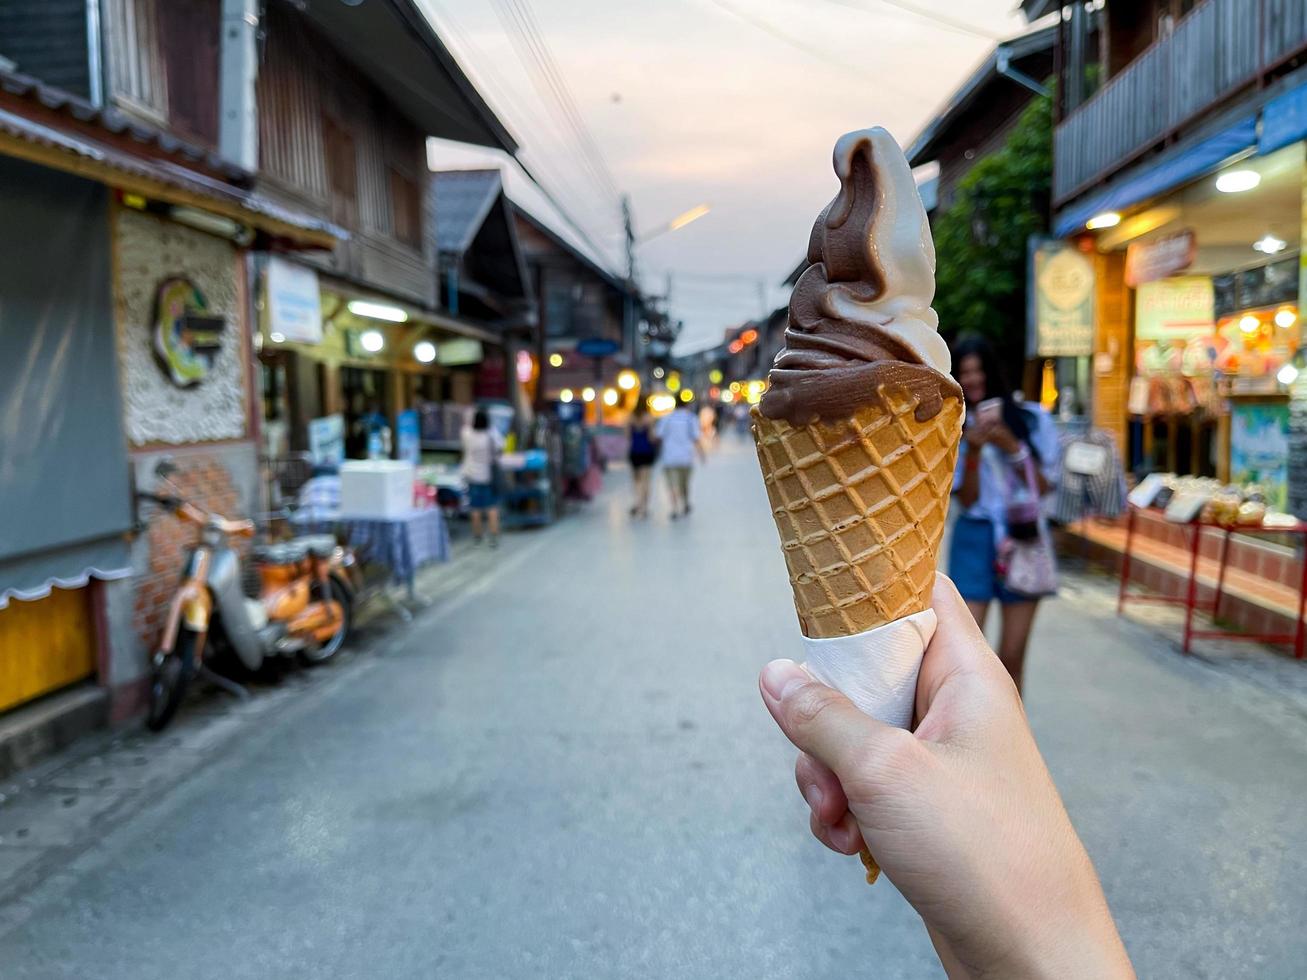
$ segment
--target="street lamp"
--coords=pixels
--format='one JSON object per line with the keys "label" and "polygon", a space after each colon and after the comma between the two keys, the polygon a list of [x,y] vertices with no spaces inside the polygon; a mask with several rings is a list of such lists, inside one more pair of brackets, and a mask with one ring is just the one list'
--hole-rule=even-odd
{"label": "street lamp", "polygon": [[691,208],[673,218],[650,233],[639,238],[636,243],[642,244],[665,233],[678,230],[707,215],[711,210],[711,205],[703,203]]}

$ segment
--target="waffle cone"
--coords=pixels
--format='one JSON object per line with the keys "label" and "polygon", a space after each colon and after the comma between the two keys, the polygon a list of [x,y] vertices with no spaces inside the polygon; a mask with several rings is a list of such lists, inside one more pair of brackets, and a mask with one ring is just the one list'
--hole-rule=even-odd
{"label": "waffle cone", "polygon": [[802,632],[813,639],[857,634],[923,610],[929,607],[962,424],[962,404],[958,398],[945,398],[940,413],[924,421],[916,420],[917,397],[905,391],[882,387],[879,398],[846,419],[797,427],[752,410],[752,427],[765,483],[780,538]]}

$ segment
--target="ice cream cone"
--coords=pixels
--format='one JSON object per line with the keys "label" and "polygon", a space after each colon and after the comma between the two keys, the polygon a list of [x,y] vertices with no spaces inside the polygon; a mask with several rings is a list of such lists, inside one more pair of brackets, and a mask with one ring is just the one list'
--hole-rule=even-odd
{"label": "ice cream cone", "polygon": [[[841,190],[814,223],[805,269],[792,292],[784,345],[768,374],[769,387],[752,413],[752,429],[813,676],[842,692],[862,711],[886,724],[910,726],[920,663],[936,624],[929,608],[963,420],[963,392],[949,375],[950,358],[933,309],[935,254],[925,213],[904,153],[883,128],[841,136],[832,157]],[[866,848],[861,855],[870,884],[880,871]]]}
{"label": "ice cream cone", "polygon": [[779,535],[802,631],[807,637],[826,638],[862,633],[929,607],[962,421],[961,401],[950,399],[932,419],[916,419],[917,399],[912,393],[885,388],[876,402],[840,422],[819,421],[802,427],[752,411],[753,431],[766,487]]}

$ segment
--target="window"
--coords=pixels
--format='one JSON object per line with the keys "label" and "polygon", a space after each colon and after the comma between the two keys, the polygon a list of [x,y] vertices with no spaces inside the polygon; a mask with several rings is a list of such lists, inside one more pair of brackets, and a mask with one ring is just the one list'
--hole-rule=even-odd
{"label": "window", "polygon": [[421,248],[422,242],[421,234],[422,224],[421,208],[422,204],[417,182],[392,167],[390,173],[391,204],[394,234],[396,239],[415,248]]}
{"label": "window", "polygon": [[352,134],[334,117],[328,115],[323,118],[324,149],[332,220],[348,228],[356,228],[358,223],[358,205],[357,198],[358,176],[357,152]]}
{"label": "window", "polygon": [[169,124],[177,131],[210,147],[216,147],[219,139],[219,117],[221,0],[192,0],[185,2],[172,1],[158,3],[160,46],[164,58]]}

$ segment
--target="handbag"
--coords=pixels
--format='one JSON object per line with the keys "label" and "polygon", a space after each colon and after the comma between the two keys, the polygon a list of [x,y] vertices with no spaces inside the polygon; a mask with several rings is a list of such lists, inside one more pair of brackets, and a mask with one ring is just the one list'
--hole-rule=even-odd
{"label": "handbag", "polygon": [[1040,597],[1056,591],[1057,581],[1056,565],[1051,542],[1039,519],[1039,502],[1038,485],[1031,456],[1027,455],[1024,461],[1023,471],[1025,488],[1028,492],[1027,498],[1008,507],[1008,533],[999,547],[998,570],[1005,586],[1011,592],[1030,597]]}

